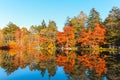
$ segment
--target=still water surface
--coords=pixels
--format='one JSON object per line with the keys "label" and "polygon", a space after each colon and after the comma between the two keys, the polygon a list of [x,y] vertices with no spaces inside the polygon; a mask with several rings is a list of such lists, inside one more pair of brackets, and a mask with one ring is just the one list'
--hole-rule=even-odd
{"label": "still water surface", "polygon": [[[0,68],[0,80],[22,80],[20,79],[25,80],[71,80],[73,79],[69,77],[69,75],[64,72],[63,67],[57,67],[57,70],[55,75],[54,76],[50,76],[48,72],[48,70],[46,70],[44,76],[41,75],[41,71],[36,71],[38,70],[32,71],[31,72],[27,66],[25,69],[20,69],[20,68],[14,72],[10,75],[7,75],[5,71],[5,70]],[[104,80],[108,80],[105,76],[101,79]],[[75,79],[78,80],[84,80],[81,78],[82,79],[77,78],[79,79]],[[86,80],[91,80],[89,78],[87,79],[86,77]]]}
{"label": "still water surface", "polygon": [[16,70],[16,71],[9,75],[6,74],[5,70],[0,68],[0,80],[67,80],[67,73],[66,75],[63,69],[63,67],[57,67],[57,70],[55,75],[54,76],[50,76],[48,73],[48,70],[46,70],[44,76],[41,75],[41,71],[36,70],[34,71],[30,71],[28,67],[27,67],[23,69],[20,68]]}
{"label": "still water surface", "polygon": [[[82,55],[76,55],[76,53],[72,52],[72,55],[71,53],[66,55],[65,53],[63,54],[60,53],[59,55],[43,55],[40,53],[31,54],[29,53],[20,53],[14,54],[16,53],[10,53],[6,51],[5,52],[1,51],[2,52],[0,55],[0,80],[120,80],[119,75],[119,69],[118,69],[120,65],[119,62],[116,57],[113,59],[110,58],[110,59],[108,59],[96,56]],[[117,64],[114,62],[112,62],[113,60],[116,61],[117,59]],[[116,67],[113,68],[113,66],[116,66]],[[94,53],[94,55],[96,54],[98,53]],[[110,60],[111,59],[111,62],[110,61]],[[117,74],[117,78],[116,76]],[[110,66],[107,66],[108,65]],[[112,73],[114,74],[111,74]]]}

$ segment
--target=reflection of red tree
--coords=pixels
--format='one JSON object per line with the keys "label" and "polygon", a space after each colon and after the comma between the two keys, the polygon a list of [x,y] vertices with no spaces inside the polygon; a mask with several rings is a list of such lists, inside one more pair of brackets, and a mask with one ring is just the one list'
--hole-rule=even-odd
{"label": "reflection of red tree", "polygon": [[22,44],[21,41],[24,35],[25,35],[24,31],[20,30],[17,30],[14,35],[16,40],[18,43],[19,44],[21,45]]}
{"label": "reflection of red tree", "polygon": [[104,59],[106,56],[105,56],[102,58],[98,56],[99,52],[94,52],[90,55],[91,54],[82,53],[83,55],[78,57],[78,59],[82,64],[90,69],[90,70],[95,69],[97,73],[97,76],[101,76],[103,73],[107,72],[106,63]]}
{"label": "reflection of red tree", "polygon": [[83,52],[82,51],[82,56],[78,56],[77,58],[76,54],[72,53],[74,54],[70,54],[67,56],[61,55],[57,55],[56,61],[57,65],[62,66],[64,66],[64,70],[66,73],[70,73],[74,72],[74,68],[75,66],[76,60],[80,61],[83,67],[84,69],[85,67],[91,69],[89,70],[93,70],[93,68],[96,72],[97,73],[96,76],[100,76],[106,72],[107,72],[106,63],[104,59],[106,58],[106,56],[102,57],[99,56],[99,52],[94,52],[91,54],[87,54]]}
{"label": "reflection of red tree", "polygon": [[73,52],[73,54],[66,56],[61,55],[57,55],[56,61],[57,65],[62,66],[64,66],[64,70],[67,74],[68,73],[74,72],[75,60],[76,56]]}
{"label": "reflection of red tree", "polygon": [[39,55],[38,57],[39,53],[35,50],[30,49],[29,52],[25,53],[26,52],[23,48],[23,50],[16,49],[18,50],[10,49],[9,52],[10,55],[14,57],[13,62],[14,62],[14,66],[25,67],[26,64],[32,62],[39,62]]}
{"label": "reflection of red tree", "polygon": [[26,60],[27,60],[26,56],[22,54],[21,56],[21,54],[17,54],[14,58],[13,63],[14,61],[14,66],[18,66],[23,67],[26,65]]}
{"label": "reflection of red tree", "polygon": [[[54,61],[55,58],[56,60],[55,60],[57,65],[59,66],[63,66],[64,67],[64,71],[67,73],[74,73],[75,71],[75,66],[76,64],[80,64],[81,61],[82,66],[84,69],[85,71],[85,68],[89,68],[89,70],[93,70],[94,68],[95,72],[96,70],[97,76],[101,76],[103,73],[107,72],[106,64],[105,60],[104,60],[106,56],[102,57],[99,56],[99,52],[92,52],[91,54],[87,54],[83,52],[82,53],[81,52],[82,56],[76,56],[76,53],[70,53],[69,51],[69,54],[60,54],[56,56],[58,57],[54,58],[56,57],[51,55],[46,55],[42,53],[40,53],[35,50],[30,50],[28,54],[26,53],[25,55],[23,52],[19,51],[20,52],[16,51],[16,52],[12,50],[10,52],[14,58],[13,62],[14,64],[14,66],[23,67],[25,67],[26,63],[33,63],[31,62],[37,63],[41,62],[45,63],[49,61]],[[15,53],[17,54],[14,54]]]}
{"label": "reflection of red tree", "polygon": [[39,55],[39,61],[41,62],[45,61],[49,61],[55,58],[54,57],[54,56],[51,55],[47,56],[49,55],[45,55],[41,53]]}

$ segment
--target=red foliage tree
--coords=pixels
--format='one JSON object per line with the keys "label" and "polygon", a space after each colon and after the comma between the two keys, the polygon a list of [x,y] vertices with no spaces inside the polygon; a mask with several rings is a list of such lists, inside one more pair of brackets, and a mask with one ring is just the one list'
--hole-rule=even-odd
{"label": "red foliage tree", "polygon": [[93,31],[84,29],[83,30],[80,35],[81,36],[78,40],[79,43],[81,43],[81,46],[91,46],[93,48],[99,47],[100,42],[101,43],[105,43],[105,41],[104,40],[106,31],[104,27],[102,26],[104,25],[99,24],[95,24],[96,27],[95,27]]}
{"label": "red foliage tree", "polygon": [[71,47],[75,46],[75,38],[74,31],[73,27],[69,26],[65,26],[64,28],[64,32],[67,39],[66,47],[67,45],[67,47]]}
{"label": "red foliage tree", "polygon": [[66,44],[67,39],[64,32],[57,32],[56,41],[57,39],[57,44],[60,45],[64,46],[65,42]]}
{"label": "red foliage tree", "polygon": [[65,48],[66,46],[66,48],[75,46],[75,41],[74,37],[75,39],[74,33],[74,29],[73,28],[69,26],[65,26],[64,28],[64,32],[57,32],[57,36],[56,37],[57,43],[58,45],[62,45],[63,47],[63,44]]}
{"label": "red foliage tree", "polygon": [[20,43],[21,43],[21,40],[24,35],[25,35],[24,31],[20,30],[17,30],[14,35],[17,42]]}

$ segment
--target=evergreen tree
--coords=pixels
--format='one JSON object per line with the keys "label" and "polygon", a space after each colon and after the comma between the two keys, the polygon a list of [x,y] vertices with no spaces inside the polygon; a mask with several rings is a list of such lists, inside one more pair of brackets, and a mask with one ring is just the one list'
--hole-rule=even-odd
{"label": "evergreen tree", "polygon": [[41,24],[42,28],[46,28],[47,27],[45,21],[43,20]]}
{"label": "evergreen tree", "polygon": [[40,25],[37,26],[38,33],[40,33],[42,29],[45,29]]}
{"label": "evergreen tree", "polygon": [[52,32],[56,32],[57,31],[57,27],[55,22],[53,21],[49,21],[48,28],[49,31]]}
{"label": "evergreen tree", "polygon": [[105,19],[104,24],[107,30],[106,39],[109,44],[119,44],[120,46],[120,41],[119,43],[120,37],[120,9],[116,7],[115,8],[114,6],[110,12],[109,16]]}
{"label": "evergreen tree", "polygon": [[70,23],[71,18],[68,16],[65,23],[65,26],[71,26],[71,21]]}
{"label": "evergreen tree", "polygon": [[95,26],[93,25],[96,23],[101,23],[101,19],[99,13],[94,9],[96,8],[92,8],[90,12],[90,15],[89,15],[87,23],[88,23],[88,28],[92,30],[93,30]]}
{"label": "evergreen tree", "polygon": [[81,31],[86,25],[87,16],[82,10],[78,16],[76,16],[70,20],[70,23],[74,30],[75,36],[76,39],[81,36],[79,36],[79,35]]}
{"label": "evergreen tree", "polygon": [[47,29],[47,36],[52,39],[55,39],[55,36],[57,31],[57,27],[55,22],[53,21],[49,21],[49,23]]}
{"label": "evergreen tree", "polygon": [[14,34],[16,31],[17,30],[21,29],[15,24],[11,22],[9,22],[6,28],[5,26],[2,30],[3,34]]}

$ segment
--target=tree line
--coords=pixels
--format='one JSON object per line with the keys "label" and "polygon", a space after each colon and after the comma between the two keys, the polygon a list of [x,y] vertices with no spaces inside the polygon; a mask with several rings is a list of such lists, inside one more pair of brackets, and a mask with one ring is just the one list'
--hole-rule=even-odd
{"label": "tree line", "polygon": [[98,11],[97,12],[95,8],[93,8],[90,10],[90,14],[88,16],[83,12],[85,11],[81,11],[79,15],[72,17],[74,18],[67,17],[67,19],[66,21],[62,32],[58,31],[55,21],[51,20],[47,26],[45,20],[44,22],[44,19],[40,25],[33,25],[28,29],[25,27],[20,28],[20,27],[15,24],[11,22],[8,23],[8,25],[0,30],[0,46],[10,46],[10,48],[19,48],[17,47],[24,48],[38,48],[45,49],[43,48],[50,49],[55,48],[57,47],[63,49],[75,49],[73,48],[77,46],[93,48],[98,48],[101,46],[107,45],[108,47],[109,45],[116,46],[120,46],[120,24],[120,8],[116,7],[113,7],[104,21],[102,20]]}

